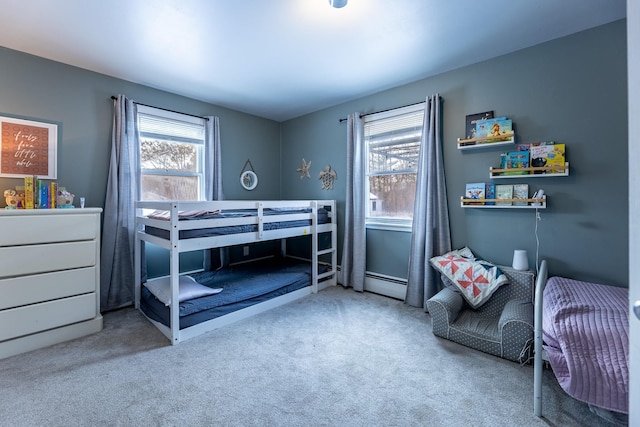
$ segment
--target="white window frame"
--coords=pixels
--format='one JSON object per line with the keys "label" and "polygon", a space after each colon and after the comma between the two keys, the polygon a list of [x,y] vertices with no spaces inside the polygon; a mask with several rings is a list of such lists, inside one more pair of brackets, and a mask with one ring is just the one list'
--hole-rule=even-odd
{"label": "white window frame", "polygon": [[[369,145],[366,137],[363,137],[363,142],[365,146],[365,181],[364,202],[366,206],[366,213],[365,224],[367,229],[375,229],[406,232],[411,232],[412,228],[412,219],[387,218],[369,217],[369,194],[370,190],[369,181],[370,174],[369,167]],[[364,116],[364,122],[365,130],[369,123],[393,117],[407,114],[420,112],[424,113],[425,103],[420,103],[368,115]],[[400,171],[404,173],[408,172],[417,174],[417,161],[416,168],[408,171]]]}
{"label": "white window frame", "polygon": [[[193,177],[197,177],[198,187],[197,192],[199,201],[205,200],[205,125],[206,119],[190,115],[184,114],[144,105],[138,105],[137,109],[138,131],[139,142],[142,137],[159,137],[160,139],[184,143],[194,144],[196,146],[197,158],[196,171],[183,171],[152,169],[142,169],[141,158],[141,144],[137,147],[138,165],[138,191],[139,195],[138,199],[142,200],[142,174],[151,175],[155,174],[162,175]],[[146,132],[140,129],[140,114],[170,121],[181,122],[184,126],[202,127],[201,137],[193,135],[189,136],[178,136],[165,134],[160,131],[156,132]]]}

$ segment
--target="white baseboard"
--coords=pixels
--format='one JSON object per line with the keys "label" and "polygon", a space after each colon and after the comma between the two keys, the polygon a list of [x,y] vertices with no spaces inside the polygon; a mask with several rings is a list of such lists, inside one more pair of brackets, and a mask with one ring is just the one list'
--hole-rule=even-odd
{"label": "white baseboard", "polygon": [[[365,291],[375,293],[404,301],[406,295],[407,279],[366,271],[365,274],[365,282],[364,289]],[[341,266],[337,266],[337,271],[341,271]]]}
{"label": "white baseboard", "polygon": [[406,294],[406,279],[404,279],[388,276],[381,275],[377,273],[366,272],[365,281],[365,291],[376,293],[404,301]]}

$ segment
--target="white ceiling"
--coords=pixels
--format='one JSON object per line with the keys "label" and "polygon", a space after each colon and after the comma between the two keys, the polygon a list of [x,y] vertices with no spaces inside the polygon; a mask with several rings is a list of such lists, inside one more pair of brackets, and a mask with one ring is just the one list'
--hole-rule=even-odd
{"label": "white ceiling", "polygon": [[270,119],[282,121],[337,104],[623,18],[626,14],[626,0],[351,0],[343,9],[335,9],[323,0],[0,0],[0,45],[6,47]]}

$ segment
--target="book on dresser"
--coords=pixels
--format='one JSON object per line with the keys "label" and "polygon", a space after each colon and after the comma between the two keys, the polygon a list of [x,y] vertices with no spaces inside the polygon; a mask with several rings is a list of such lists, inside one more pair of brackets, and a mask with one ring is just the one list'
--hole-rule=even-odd
{"label": "book on dresser", "polygon": [[[507,184],[496,184],[496,192],[495,196],[496,200],[496,205],[512,205],[513,191],[513,185]],[[507,201],[501,201],[501,199],[507,199]]]}
{"label": "book on dresser", "polygon": [[24,176],[24,200],[23,204],[25,209],[35,209],[34,181],[33,176]]}
{"label": "book on dresser", "polygon": [[513,205],[524,206],[528,205],[527,198],[528,200],[528,184],[513,184],[513,199],[521,199],[524,201],[514,201]]}
{"label": "book on dresser", "polygon": [[[469,200],[480,199],[485,199],[485,183],[483,182],[481,183],[466,183],[465,199]],[[467,204],[476,204],[480,205],[485,204],[481,201],[471,201]]]}

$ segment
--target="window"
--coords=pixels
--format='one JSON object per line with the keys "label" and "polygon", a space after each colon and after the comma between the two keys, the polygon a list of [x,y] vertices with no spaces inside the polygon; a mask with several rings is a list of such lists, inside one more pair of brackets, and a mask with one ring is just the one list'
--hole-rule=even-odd
{"label": "window", "polygon": [[204,200],[204,159],[205,119],[167,111],[150,107],[138,105],[138,117],[141,200]]}
{"label": "window", "polygon": [[424,103],[365,116],[364,131],[364,139],[366,147],[367,163],[366,175],[367,215],[366,222],[368,227],[398,229],[405,229],[411,226],[415,196],[417,168],[424,115]]}

